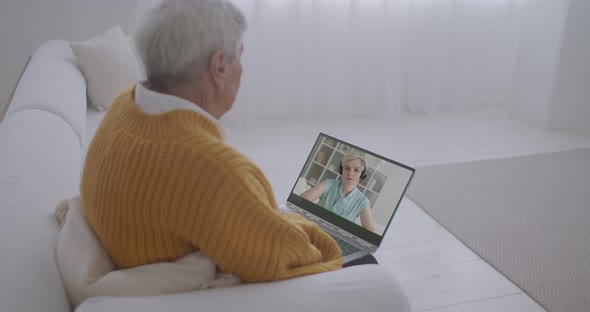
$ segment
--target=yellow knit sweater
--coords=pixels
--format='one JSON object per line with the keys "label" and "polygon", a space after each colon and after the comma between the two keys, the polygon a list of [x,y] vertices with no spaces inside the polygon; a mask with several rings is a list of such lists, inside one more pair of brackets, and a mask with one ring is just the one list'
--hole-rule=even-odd
{"label": "yellow knit sweater", "polygon": [[278,209],[269,183],[259,168],[234,149],[223,143],[217,128],[211,121],[198,113],[186,110],[176,110],[160,115],[144,114],[134,102],[134,88],[124,91],[117,97],[100,126],[89,148],[82,179],[81,192],[85,216],[118,268],[128,268],[150,263],[174,260],[196,250],[204,251],[222,270],[234,273],[249,282],[277,280],[332,270],[342,267],[341,252],[334,240],[312,223],[296,215],[282,215]]}

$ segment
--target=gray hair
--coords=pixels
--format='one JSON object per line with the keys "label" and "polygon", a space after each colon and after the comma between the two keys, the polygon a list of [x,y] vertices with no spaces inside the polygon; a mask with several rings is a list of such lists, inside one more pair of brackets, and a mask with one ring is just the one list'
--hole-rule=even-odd
{"label": "gray hair", "polygon": [[136,44],[145,67],[149,83],[159,83],[182,82],[195,78],[203,73],[208,66],[210,57],[217,51],[222,50],[227,57],[229,62],[233,62],[237,57],[242,43],[242,37],[247,28],[246,18],[234,4],[226,0],[166,0],[148,12],[138,27],[135,37]]}
{"label": "gray hair", "polygon": [[367,168],[365,157],[361,154],[356,152],[349,152],[342,157],[341,161],[342,165],[345,165],[351,161],[356,160],[360,160],[363,166],[363,170]]}

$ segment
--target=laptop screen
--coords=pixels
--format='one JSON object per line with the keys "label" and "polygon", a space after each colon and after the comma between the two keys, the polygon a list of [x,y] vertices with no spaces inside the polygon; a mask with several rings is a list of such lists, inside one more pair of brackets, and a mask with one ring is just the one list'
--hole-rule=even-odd
{"label": "laptop screen", "polygon": [[412,168],[331,136],[320,133],[296,182],[289,197],[290,202],[327,221],[373,244],[378,246],[387,230],[409,184],[415,170]]}

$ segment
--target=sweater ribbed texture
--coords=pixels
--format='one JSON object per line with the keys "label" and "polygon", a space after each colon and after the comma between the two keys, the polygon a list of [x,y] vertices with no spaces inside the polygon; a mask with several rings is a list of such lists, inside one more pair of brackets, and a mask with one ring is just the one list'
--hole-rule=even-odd
{"label": "sweater ribbed texture", "polygon": [[204,252],[224,271],[231,272],[248,282],[277,280],[338,269],[342,266],[341,252],[334,240],[312,223],[296,215],[282,215],[279,211],[271,187],[260,169],[240,153],[223,142],[216,126],[204,116],[188,110],[176,110],[160,115],[144,114],[134,102],[134,88],[124,91],[117,97],[99,127],[89,148],[82,178],[81,195],[85,216],[118,268],[127,268],[163,261],[172,261],[198,249]]}

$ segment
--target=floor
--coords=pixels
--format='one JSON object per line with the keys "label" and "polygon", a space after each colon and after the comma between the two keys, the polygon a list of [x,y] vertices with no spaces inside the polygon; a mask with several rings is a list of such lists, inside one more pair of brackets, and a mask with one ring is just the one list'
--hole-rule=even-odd
{"label": "floor", "polygon": [[544,312],[545,310],[502,275],[464,245],[406,197],[400,206],[385,240],[380,249],[375,255],[381,265],[394,274],[409,300],[413,311],[450,312],[465,312],[469,311],[484,312]]}
{"label": "floor", "polygon": [[[528,126],[501,110],[493,110],[459,114],[443,114],[427,117],[414,116],[386,123],[363,120],[352,122],[291,122],[278,121],[260,122],[257,127],[247,129],[231,128],[226,140],[259,165],[271,183],[278,202],[286,199],[319,132],[324,132],[411,166],[418,167],[434,164],[451,163],[525,155],[584,147],[590,147],[590,132],[547,131]],[[380,249],[375,255],[381,265],[393,273],[408,297],[414,311],[455,312],[541,312],[546,311],[477,255],[472,252],[410,200],[406,198],[402,202]],[[90,111],[88,115],[87,136],[89,142],[103,114]]]}

